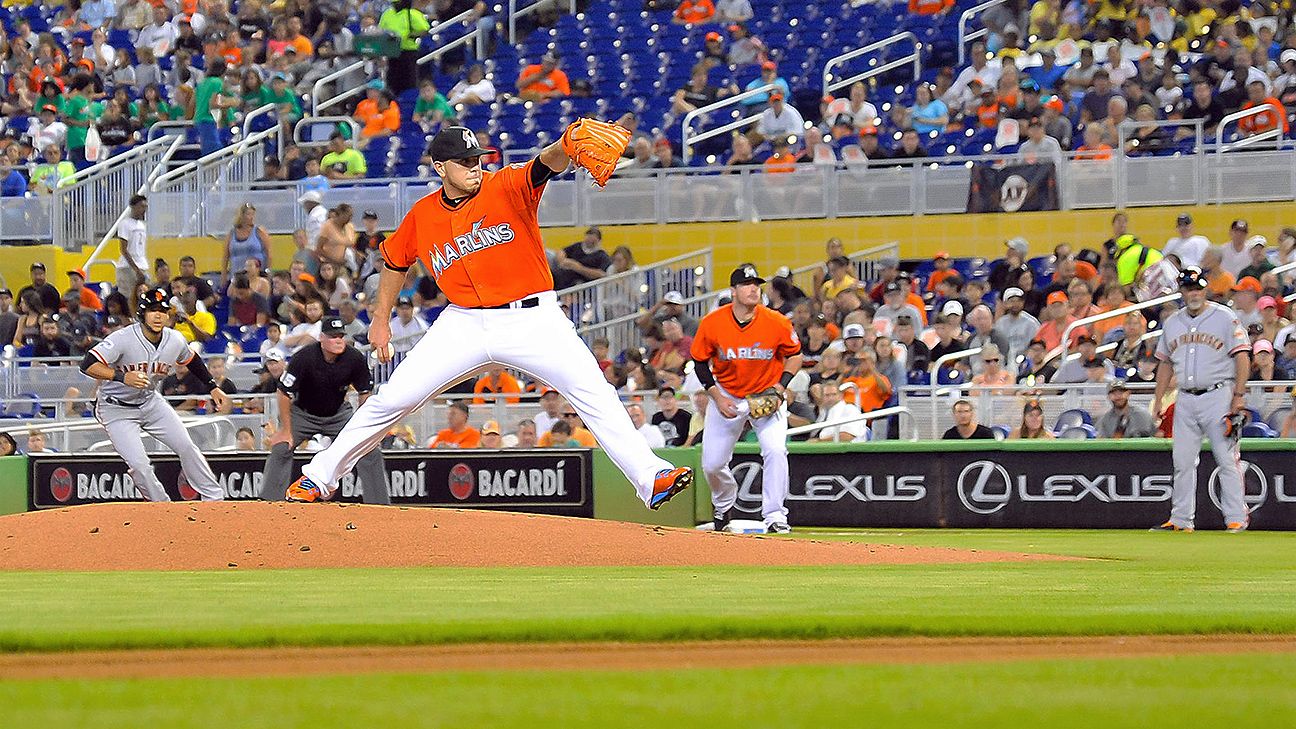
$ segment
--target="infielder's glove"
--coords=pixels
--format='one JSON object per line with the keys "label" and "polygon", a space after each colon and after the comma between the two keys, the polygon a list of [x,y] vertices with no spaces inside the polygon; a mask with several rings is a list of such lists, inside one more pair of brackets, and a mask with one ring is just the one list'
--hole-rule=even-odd
{"label": "infielder's glove", "polygon": [[782,396],[773,388],[769,388],[763,391],[746,396],[746,400],[749,406],[749,413],[751,418],[759,418],[768,416],[777,412],[782,402]]}
{"label": "infielder's glove", "polygon": [[1224,427],[1224,433],[1227,438],[1235,444],[1240,440],[1243,427],[1245,425],[1247,418],[1246,414],[1242,412],[1234,412],[1223,417]]}
{"label": "infielder's glove", "polygon": [[605,186],[615,170],[617,163],[626,149],[631,138],[631,131],[616,124],[587,118],[583,118],[569,125],[561,139],[564,150],[576,166],[587,170],[599,186]]}

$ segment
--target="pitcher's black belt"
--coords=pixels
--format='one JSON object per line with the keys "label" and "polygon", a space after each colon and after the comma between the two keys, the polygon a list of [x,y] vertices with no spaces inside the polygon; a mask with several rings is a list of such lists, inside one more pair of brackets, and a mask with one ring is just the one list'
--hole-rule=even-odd
{"label": "pitcher's black belt", "polygon": [[495,306],[469,307],[469,308],[485,310],[498,310],[514,308],[534,308],[540,305],[539,297],[533,296],[516,302],[512,302]]}
{"label": "pitcher's black belt", "polygon": [[1227,383],[1222,381],[1206,388],[1181,388],[1181,391],[1190,395],[1199,396],[1223,387]]}

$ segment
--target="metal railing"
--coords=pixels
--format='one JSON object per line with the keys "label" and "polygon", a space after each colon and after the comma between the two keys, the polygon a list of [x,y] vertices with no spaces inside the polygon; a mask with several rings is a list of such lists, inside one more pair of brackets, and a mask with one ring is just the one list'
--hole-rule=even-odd
{"label": "metal railing", "polygon": [[904,416],[901,420],[908,419],[910,435],[909,440],[918,440],[920,432],[910,408],[903,406],[893,406],[863,413],[857,416],[852,416],[831,421],[816,423],[788,428],[787,433],[789,438],[793,436],[812,433],[826,429],[854,423],[895,416]]}
{"label": "metal railing", "polygon": [[[533,13],[552,3],[541,0],[518,9],[519,0],[509,0],[508,31],[508,42],[516,45],[516,29],[517,19]],[[576,0],[569,0],[569,13],[576,14]]]}
{"label": "metal railing", "polygon": [[[879,278],[880,260],[888,255],[899,259],[899,241],[892,242],[868,248],[848,254],[847,258],[853,265],[855,278],[860,282],[875,281]],[[815,298],[816,288],[816,274],[823,271],[824,263],[812,263],[791,270],[791,281],[811,298]]]}
{"label": "metal railing", "polygon": [[314,83],[311,93],[311,116],[317,116],[325,109],[340,103],[354,96],[364,93],[364,84],[357,84],[349,89],[343,90],[339,82],[333,95],[325,97],[324,90],[329,84],[356,73],[366,74],[370,72],[369,61],[360,60],[332,72],[320,78]]}
{"label": "metal railing", "polygon": [[968,44],[976,39],[987,36],[989,31],[984,27],[971,32],[967,32],[967,25],[974,16],[992,7],[1002,4],[1006,0],[988,0],[965,11],[961,14],[958,23],[958,67],[963,67],[966,62]]}
{"label": "metal railing", "polygon": [[79,250],[81,246],[93,244],[113,225],[130,198],[153,176],[160,165],[174,153],[176,137],[167,136],[146,143],[78,172],[69,183],[54,190],[51,196],[52,242],[63,250]]}
{"label": "metal railing", "polygon": [[[83,270],[89,272],[92,266],[98,261],[98,257],[115,237],[116,232],[120,224],[130,212],[130,207],[128,203],[109,227],[82,266]],[[136,190],[136,194],[144,195],[149,191],[154,181],[163,174],[167,163],[180,147],[183,140],[178,137],[171,137],[172,142],[159,160],[157,165]],[[147,267],[149,263],[143,260],[142,264]]]}
{"label": "metal railing", "polygon": [[150,215],[150,234],[157,236],[202,236],[215,229],[227,230],[233,220],[236,209],[247,201],[240,193],[264,173],[265,147],[281,136],[281,126],[275,125],[269,129],[246,136],[241,142],[224,148],[158,176],[151,182],[152,200]]}
{"label": "metal railing", "polygon": [[557,291],[560,303],[567,307],[573,322],[579,325],[587,325],[641,312],[662,299],[667,292],[675,291],[685,298],[710,291],[713,272],[711,248],[703,248],[573,286]]}
{"label": "metal railing", "polygon": [[[921,58],[922,44],[914,33],[906,31],[834,57],[825,64],[822,74],[822,94],[827,95],[838,89],[847,87],[858,81],[865,81],[893,69],[912,63],[913,67],[912,81],[921,77]],[[870,60],[868,70],[838,81],[832,81],[832,69],[848,61],[875,51],[879,52],[906,41],[913,43],[913,50],[903,57],[886,62],[879,66],[876,58]]]}
{"label": "metal railing", "polygon": [[421,66],[426,64],[439,57],[448,51],[475,41],[476,49],[476,57],[480,59],[486,57],[486,33],[477,20],[472,18],[476,11],[471,8],[451,18],[438,23],[429,29],[427,35],[435,40],[441,32],[453,26],[469,22],[473,23],[472,29],[448,42],[440,45],[435,49],[417,59],[416,65]]}
{"label": "metal railing", "polygon": [[[1246,149],[1270,140],[1281,140],[1283,133],[1281,119],[1286,113],[1285,108],[1272,109],[1266,104],[1242,110],[1226,115],[1219,123],[1216,131],[1219,142],[1215,151],[1215,166],[1222,169],[1224,164],[1224,154],[1230,151]],[[1233,142],[1225,142],[1227,125],[1237,122],[1239,127],[1242,120],[1267,113],[1276,113],[1281,120],[1274,128]],[[1225,180],[1222,174],[1215,179],[1217,201],[1222,199]]]}
{"label": "metal railing", "polygon": [[682,122],[682,152],[684,164],[688,164],[692,157],[692,146],[696,143],[739,129],[760,119],[760,113],[741,117],[741,111],[735,108],[732,114],[735,120],[715,128],[696,134],[692,133],[693,122],[703,116],[717,110],[742,104],[744,100],[781,89],[777,84],[769,83],[717,101],[687,113]]}
{"label": "metal railing", "polygon": [[[612,319],[578,326],[578,334],[590,345],[596,338],[605,338],[609,343],[609,352],[618,353],[630,348],[643,347],[643,338],[637,322],[645,312],[636,312]],[[698,321],[713,309],[718,295],[712,291],[685,298],[682,305],[685,314]]]}

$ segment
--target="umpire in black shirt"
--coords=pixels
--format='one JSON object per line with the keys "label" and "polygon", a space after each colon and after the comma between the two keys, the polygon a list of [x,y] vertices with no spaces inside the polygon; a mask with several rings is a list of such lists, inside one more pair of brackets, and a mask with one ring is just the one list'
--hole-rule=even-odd
{"label": "umpire in black shirt", "polygon": [[[355,411],[345,398],[347,387],[354,387],[363,403],[372,390],[372,380],[366,357],[345,341],[345,325],[337,316],[326,316],[321,321],[320,342],[305,347],[292,356],[278,386],[279,430],[270,440],[271,452],[265,467],[262,497],[267,500],[284,500],[286,489],[291,480],[292,454],[298,444],[316,435],[337,436]],[[381,450],[375,448],[360,459],[356,466],[365,504],[391,504],[385,480],[385,466]]]}

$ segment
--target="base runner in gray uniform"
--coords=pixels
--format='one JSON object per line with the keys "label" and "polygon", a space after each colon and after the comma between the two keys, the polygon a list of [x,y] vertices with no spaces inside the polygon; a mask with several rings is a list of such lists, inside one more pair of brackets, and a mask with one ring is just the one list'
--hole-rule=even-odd
{"label": "base runner in gray uniform", "polygon": [[182,335],[169,327],[172,308],[167,291],[157,287],[142,294],[137,311],[140,321],[111,334],[88,352],[80,367],[84,374],[101,381],[95,405],[95,417],[105,428],[112,444],[128,465],[129,473],[141,496],[150,501],[171,501],[154,472],[141,437],[142,430],[164,443],[179,456],[186,479],[205,501],[224,499],[224,493],[204,456],[192,440],[176,412],[155,390],[157,381],[171,372],[176,365],[186,365],[199,381],[205,383],[216,408],[221,409],[228,401],[226,394],[218,388],[202,360],[190,351]]}
{"label": "base runner in gray uniform", "polygon": [[[304,347],[293,355],[278,384],[279,428],[270,442],[271,450],[264,469],[262,499],[284,501],[291,474],[294,448],[307,439],[319,434],[335,439],[355,412],[345,398],[348,388],[356,391],[362,404],[369,397],[372,387],[372,377],[366,357],[346,342],[344,323],[337,316],[326,316],[321,321],[320,342]],[[380,449],[373,449],[360,458],[355,467],[363,494],[363,502],[369,504],[391,504],[385,476],[385,463]]]}
{"label": "base runner in gray uniform", "polygon": [[1197,489],[1197,471],[1203,435],[1208,439],[1219,470],[1220,502],[1228,532],[1243,532],[1248,526],[1238,442],[1227,433],[1225,422],[1244,406],[1245,386],[1250,370],[1250,342],[1236,314],[1227,307],[1207,301],[1207,279],[1198,267],[1187,267],[1180,273],[1179,284],[1185,307],[1165,320],[1156,355],[1160,361],[1157,371],[1153,418],[1160,416],[1162,398],[1168,388],[1172,370],[1179,387],[1173,421],[1173,455],[1174,473],[1171,518],[1153,531],[1193,531]]}

